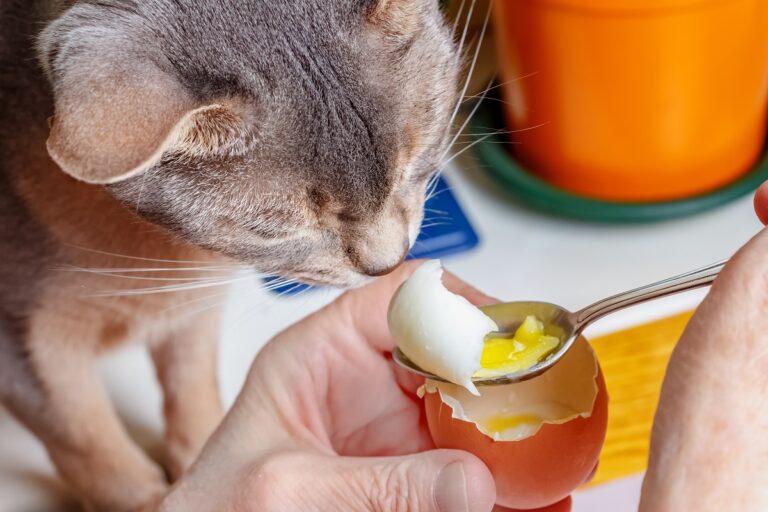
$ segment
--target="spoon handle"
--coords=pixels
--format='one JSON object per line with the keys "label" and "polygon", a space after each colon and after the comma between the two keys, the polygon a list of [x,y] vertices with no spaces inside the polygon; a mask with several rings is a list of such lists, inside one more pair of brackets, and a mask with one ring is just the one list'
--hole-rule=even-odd
{"label": "spoon handle", "polygon": [[576,313],[576,330],[579,334],[588,324],[608,314],[649,300],[709,285],[713,282],[728,260],[720,262],[648,285],[601,300],[583,309]]}

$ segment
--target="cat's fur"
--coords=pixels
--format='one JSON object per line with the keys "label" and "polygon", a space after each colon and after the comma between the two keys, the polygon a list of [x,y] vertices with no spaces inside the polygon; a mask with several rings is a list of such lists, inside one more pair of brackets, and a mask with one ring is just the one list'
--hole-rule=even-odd
{"label": "cat's fur", "polygon": [[170,469],[175,476],[189,464],[221,415],[215,373],[216,312],[188,315],[180,305],[211,293],[190,288],[172,293],[100,296],[107,290],[131,291],[173,283],[187,271],[130,272],[143,267],[207,267],[214,277],[231,260],[291,278],[343,286],[356,285],[395,266],[413,242],[422,217],[422,196],[447,142],[447,127],[456,99],[457,58],[435,0],[0,0],[0,400],[43,441],[60,473],[94,510],[124,511],[150,506],[166,491],[165,475],[133,444],[115,416],[91,365],[94,355],[113,344],[135,339],[149,344],[164,389]]}

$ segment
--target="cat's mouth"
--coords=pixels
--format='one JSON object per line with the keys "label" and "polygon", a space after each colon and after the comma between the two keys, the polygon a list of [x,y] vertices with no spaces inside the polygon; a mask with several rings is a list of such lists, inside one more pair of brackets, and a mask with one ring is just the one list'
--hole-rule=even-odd
{"label": "cat's mouth", "polygon": [[284,272],[281,277],[289,282],[299,283],[313,286],[343,289],[349,289],[358,288],[367,284],[376,278],[350,270],[342,275],[336,272],[330,273],[329,271],[321,270],[320,271]]}

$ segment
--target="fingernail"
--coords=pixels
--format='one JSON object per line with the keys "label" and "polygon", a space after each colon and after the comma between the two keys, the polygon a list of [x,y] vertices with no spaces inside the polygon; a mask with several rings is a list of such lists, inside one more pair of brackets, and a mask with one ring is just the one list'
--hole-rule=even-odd
{"label": "fingernail", "polygon": [[437,479],[434,490],[435,501],[440,512],[469,512],[469,505],[467,483],[466,476],[462,462],[454,462],[442,469]]}

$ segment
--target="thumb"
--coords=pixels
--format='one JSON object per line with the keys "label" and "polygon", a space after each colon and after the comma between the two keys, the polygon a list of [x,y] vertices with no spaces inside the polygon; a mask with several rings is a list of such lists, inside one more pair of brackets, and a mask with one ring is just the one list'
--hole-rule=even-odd
{"label": "thumb", "polygon": [[479,459],[465,452],[450,450],[434,450],[427,452],[402,457],[370,458],[334,457],[319,455],[306,455],[293,461],[295,465],[292,478],[297,484],[292,493],[298,510],[316,512],[333,510],[339,512],[371,512],[386,511],[409,512],[491,512],[495,501],[495,484],[489,471]]}

